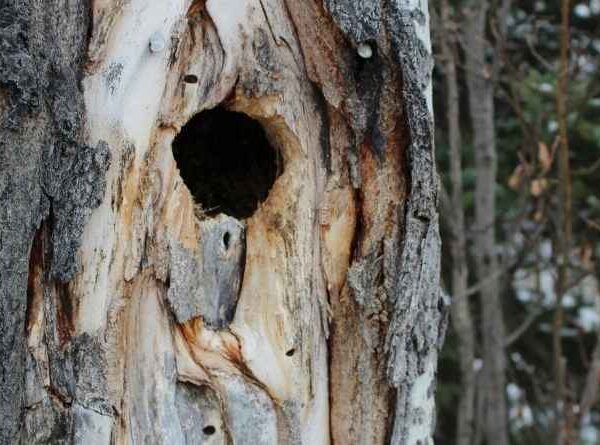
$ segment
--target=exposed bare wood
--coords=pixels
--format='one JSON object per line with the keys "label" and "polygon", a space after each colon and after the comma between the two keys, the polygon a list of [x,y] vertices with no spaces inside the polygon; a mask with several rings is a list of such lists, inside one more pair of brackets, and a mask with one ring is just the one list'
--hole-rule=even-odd
{"label": "exposed bare wood", "polygon": [[[39,7],[35,1],[8,8],[13,29],[4,36],[12,46],[0,56],[1,91],[8,96],[9,119],[3,122],[0,184],[1,322],[7,333],[0,343],[2,395],[0,443],[184,444],[188,443],[323,444],[427,443],[433,439],[436,358],[444,336],[446,309],[438,285],[440,252],[430,84],[431,56],[426,2],[331,2],[259,0],[154,1],[144,0],[82,2],[73,0]],[[172,151],[175,138],[200,112],[214,108],[242,114],[259,123],[276,158],[277,177],[248,217],[222,213],[199,201]],[[205,150],[209,140],[198,140],[196,150]]]}

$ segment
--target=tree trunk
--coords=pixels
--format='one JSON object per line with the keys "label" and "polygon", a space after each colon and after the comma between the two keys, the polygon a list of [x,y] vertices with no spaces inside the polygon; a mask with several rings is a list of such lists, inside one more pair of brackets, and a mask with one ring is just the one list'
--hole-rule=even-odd
{"label": "tree trunk", "polygon": [[474,366],[475,354],[475,334],[469,299],[467,294],[469,274],[463,189],[462,183],[463,179],[462,154],[463,149],[460,122],[460,100],[457,70],[457,49],[455,31],[456,26],[453,22],[449,5],[447,0],[442,0],[440,6],[440,47],[446,92],[446,117],[448,129],[449,155],[450,170],[449,175],[451,185],[450,204],[453,218],[449,218],[451,235],[450,248],[451,261],[452,323],[458,339],[461,382],[461,390],[456,422],[456,445],[472,445],[474,437],[475,415],[476,377]]}
{"label": "tree trunk", "polygon": [[0,131],[0,364],[0,443],[184,444],[188,443],[319,444],[424,444],[433,441],[435,367],[445,328],[445,306],[438,284],[440,254],[430,81],[431,62],[427,6],[425,0],[371,1],[224,0],[22,1],[4,3],[0,10],[0,107],[3,116]]}
{"label": "tree trunk", "polygon": [[572,243],[572,205],[571,174],[569,154],[568,124],[569,66],[570,36],[569,26],[571,10],[570,0],[561,0],[560,54],[557,96],[557,114],[559,129],[558,173],[559,209],[557,213],[557,224],[555,240],[555,249],[558,259],[558,268],[555,288],[556,294],[555,311],[553,325],[554,383],[555,387],[555,427],[556,435],[555,444],[560,445],[571,445],[576,443],[575,432],[573,403],[567,392],[567,363],[562,344],[562,334],[564,318],[563,298],[568,289],[570,254]]}
{"label": "tree trunk", "polygon": [[475,154],[475,166],[476,172],[474,242],[473,252],[476,264],[475,270],[478,281],[481,285],[480,295],[482,320],[482,352],[483,366],[481,380],[481,389],[484,402],[484,434],[488,445],[508,445],[507,411],[505,391],[506,385],[505,338],[502,303],[500,297],[499,266],[496,248],[495,221],[496,214],[495,197],[496,192],[497,160],[494,117],[494,65],[486,62],[486,52],[490,51],[486,38],[487,13],[489,5],[487,1],[472,1],[465,20],[464,33],[466,76],[468,90],[470,115],[473,131],[473,143]]}

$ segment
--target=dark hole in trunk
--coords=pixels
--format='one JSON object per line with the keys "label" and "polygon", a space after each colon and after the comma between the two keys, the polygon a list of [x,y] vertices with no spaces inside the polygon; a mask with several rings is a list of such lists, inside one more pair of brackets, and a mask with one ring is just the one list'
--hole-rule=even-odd
{"label": "dark hole in trunk", "polygon": [[227,250],[229,249],[230,241],[231,236],[229,232],[226,232],[223,236],[223,243],[225,250]]}
{"label": "dark hole in trunk", "polygon": [[[211,216],[221,212],[240,219],[252,216],[260,203],[266,199],[271,188],[280,172],[278,153],[269,143],[261,124],[242,113],[228,111],[222,108],[217,108],[198,113],[184,126],[173,142],[173,153],[182,177],[204,214]],[[224,240],[225,247],[228,240]]]}
{"label": "dark hole in trunk", "polygon": [[211,435],[215,433],[216,432],[216,428],[214,426],[210,425],[207,426],[203,428],[203,433],[207,435]]}

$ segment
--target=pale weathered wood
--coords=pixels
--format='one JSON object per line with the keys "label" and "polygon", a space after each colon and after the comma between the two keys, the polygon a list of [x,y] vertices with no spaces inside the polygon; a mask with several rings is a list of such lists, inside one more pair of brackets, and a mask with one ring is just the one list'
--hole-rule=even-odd
{"label": "pale weathered wood", "polygon": [[245,231],[243,225],[234,218],[221,215],[219,217],[207,219],[199,222],[199,254],[195,257],[188,254],[186,248],[177,243],[170,245],[171,264],[175,265],[171,269],[167,299],[178,323],[184,323],[196,317],[202,317],[208,326],[220,329],[229,325],[235,312],[245,260]]}
{"label": "pale weathered wood", "polygon": [[[1,443],[58,443],[415,444],[432,442],[437,354],[444,335],[446,308],[438,287],[440,251],[436,205],[437,185],[433,154],[429,28],[426,2],[241,0],[93,1],[88,16],[85,3],[72,0],[43,9],[34,2],[2,8],[3,37],[12,48],[0,57],[3,117],[0,187],[2,327],[8,332],[0,344],[2,395],[0,401]],[[205,212],[184,183],[171,149],[175,137],[194,115],[217,106],[257,119],[277,154],[279,174],[266,197],[249,218]]]}

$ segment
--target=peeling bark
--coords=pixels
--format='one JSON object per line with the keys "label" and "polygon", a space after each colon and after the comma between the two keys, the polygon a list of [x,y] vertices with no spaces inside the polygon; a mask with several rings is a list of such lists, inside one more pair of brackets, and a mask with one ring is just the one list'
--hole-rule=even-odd
{"label": "peeling bark", "polygon": [[[4,334],[0,343],[0,443],[101,443],[414,444],[432,443],[436,357],[444,336],[446,307],[438,286],[440,253],[431,102],[431,58],[426,1],[367,2],[246,0],[168,1],[71,1],[41,5],[30,1],[1,6],[0,84],[2,114],[0,162],[0,325]],[[275,182],[250,216],[238,217],[204,209],[184,180],[171,149],[175,137],[200,112],[216,107],[242,113],[260,123],[280,163]]]}

